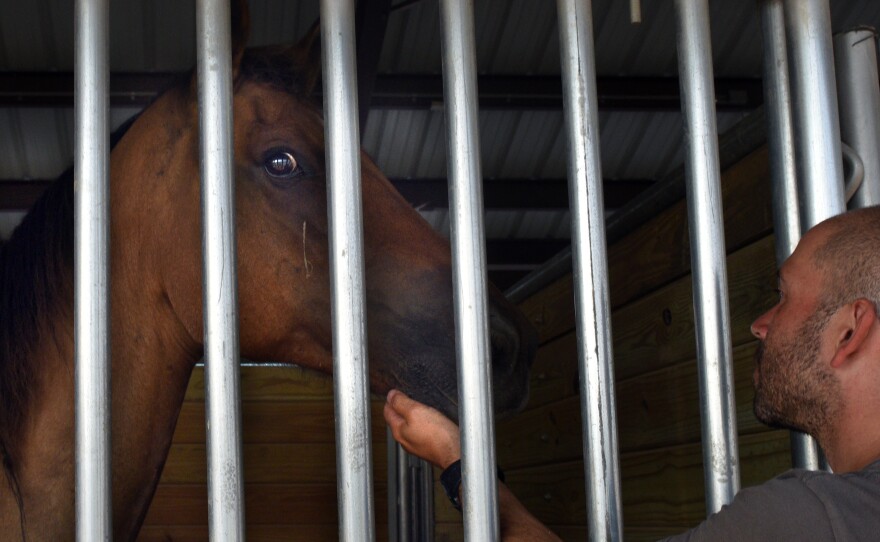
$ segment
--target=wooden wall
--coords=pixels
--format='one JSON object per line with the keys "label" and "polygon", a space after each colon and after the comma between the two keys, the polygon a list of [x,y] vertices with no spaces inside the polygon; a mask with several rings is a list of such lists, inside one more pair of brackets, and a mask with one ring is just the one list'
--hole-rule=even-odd
{"label": "wooden wall", "polygon": [[[625,539],[651,540],[696,526],[705,516],[689,252],[685,202],[680,202],[609,248],[609,258]],[[249,540],[337,540],[332,386],[327,378],[297,369],[248,367],[242,373],[247,520]],[[567,540],[586,539],[586,514],[571,282],[566,276],[521,305],[539,331],[542,345],[533,371],[531,399],[526,411],[497,424],[498,457],[513,490],[535,514]],[[742,479],[744,486],[760,483],[789,467],[789,434],[764,428],[751,414],[754,341],[748,323],[774,303],[775,268],[766,149],[749,155],[722,175]],[[197,370],[191,383],[159,489],[139,540],[207,540],[207,507],[205,487],[203,373]],[[385,431],[379,399],[373,404],[374,478],[378,541],[387,539]],[[460,515],[450,506],[437,483],[435,493],[438,542],[462,540]]]}
{"label": "wooden wall", "polygon": [[[336,462],[332,382],[328,377],[296,368],[284,367],[244,367],[242,373],[243,427],[247,536],[250,542],[289,541],[330,541],[338,539],[336,486]],[[191,542],[208,540],[204,407],[204,372],[198,367],[191,380],[168,458],[155,496],[138,540],[144,542],[164,541]],[[377,540],[387,540],[386,433],[381,411],[382,402],[377,399],[372,404],[376,525]]]}
{"label": "wooden wall", "polygon": [[[609,248],[609,263],[621,472],[625,540],[652,540],[692,528],[705,518],[701,439],[686,204],[683,200]],[[566,540],[587,539],[580,410],[571,276],[564,277],[521,305],[540,332],[541,345],[532,377],[532,395],[525,411],[509,420],[499,422],[497,430],[498,457],[511,487],[528,508]],[[767,430],[751,413],[753,356],[756,344],[749,332],[749,323],[775,302],[775,262],[766,149],[761,148],[723,173],[724,210],[742,483],[744,487],[760,483],[790,467],[788,432]],[[459,517],[437,493],[438,541],[462,540]]]}

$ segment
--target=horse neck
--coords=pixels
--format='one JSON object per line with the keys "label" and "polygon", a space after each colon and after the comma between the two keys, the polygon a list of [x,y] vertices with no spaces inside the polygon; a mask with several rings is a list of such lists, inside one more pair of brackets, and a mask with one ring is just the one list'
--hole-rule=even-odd
{"label": "horse neck", "polygon": [[[161,473],[192,368],[200,353],[180,325],[166,299],[156,272],[130,260],[139,251],[127,234],[114,226],[111,271],[111,356],[113,507],[115,539],[121,540],[133,539],[143,520]],[[41,340],[31,348],[29,366],[38,371],[20,430],[11,440],[10,453],[23,504],[25,529],[29,540],[65,540],[74,538],[75,467],[74,398],[74,331],[72,311],[58,310],[41,317]],[[18,514],[8,512],[14,496],[4,486],[0,492],[0,528],[15,527],[7,521],[19,522]],[[72,306],[72,292],[66,292],[58,306]]]}

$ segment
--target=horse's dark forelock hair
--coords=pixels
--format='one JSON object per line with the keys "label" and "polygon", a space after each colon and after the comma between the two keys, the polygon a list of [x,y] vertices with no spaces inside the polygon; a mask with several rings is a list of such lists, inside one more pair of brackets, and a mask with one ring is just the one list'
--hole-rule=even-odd
{"label": "horse's dark forelock hair", "polygon": [[256,49],[246,50],[240,64],[239,71],[239,81],[248,81],[267,84],[277,90],[282,91],[303,100],[311,99],[312,88],[318,81],[312,80],[319,77],[319,71],[311,71],[305,68],[307,60],[292,53],[291,48],[287,46],[272,46]]}

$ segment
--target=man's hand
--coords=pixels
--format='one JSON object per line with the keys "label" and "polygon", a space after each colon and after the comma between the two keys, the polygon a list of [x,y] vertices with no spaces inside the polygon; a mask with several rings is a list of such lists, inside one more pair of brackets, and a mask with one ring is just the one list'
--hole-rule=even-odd
{"label": "man's hand", "polygon": [[388,393],[383,415],[394,437],[408,452],[428,461],[434,465],[444,469],[460,458],[461,453],[459,429],[454,423],[438,411],[412,399],[399,390],[392,390]]}

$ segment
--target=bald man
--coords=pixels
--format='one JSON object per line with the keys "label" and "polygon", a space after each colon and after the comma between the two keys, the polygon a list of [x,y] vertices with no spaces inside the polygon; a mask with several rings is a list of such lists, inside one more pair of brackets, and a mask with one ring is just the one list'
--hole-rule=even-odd
{"label": "bald man", "polygon": [[[692,530],[667,540],[676,541],[880,541],[880,318],[880,208],[872,207],[831,218],[811,229],[779,271],[778,303],[752,323],[751,332],[761,342],[756,353],[754,412],[759,420],[772,427],[792,429],[812,434],[822,448],[834,473],[792,470],[761,485],[740,491],[733,502]],[[460,457],[458,428],[438,412],[392,390],[385,407],[385,417],[396,439],[409,451],[444,469]],[[554,541],[558,539],[525,510],[503,483],[498,485],[502,540]]]}

